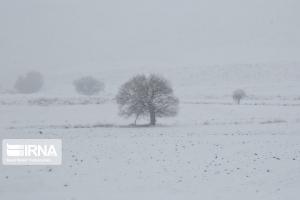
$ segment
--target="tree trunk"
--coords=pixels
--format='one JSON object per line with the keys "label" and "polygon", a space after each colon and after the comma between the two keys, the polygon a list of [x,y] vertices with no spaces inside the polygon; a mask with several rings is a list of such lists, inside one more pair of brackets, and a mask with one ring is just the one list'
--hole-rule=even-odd
{"label": "tree trunk", "polygon": [[153,126],[156,124],[156,120],[155,111],[151,109],[150,112],[150,125],[154,125]]}
{"label": "tree trunk", "polygon": [[139,118],[139,114],[137,114],[135,119],[134,124],[136,126],[138,118]]}

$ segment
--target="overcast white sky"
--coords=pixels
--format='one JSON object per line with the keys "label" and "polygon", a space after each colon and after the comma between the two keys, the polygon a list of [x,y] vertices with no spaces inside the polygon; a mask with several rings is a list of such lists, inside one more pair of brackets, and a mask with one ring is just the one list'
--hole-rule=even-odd
{"label": "overcast white sky", "polygon": [[185,65],[264,62],[289,61],[300,61],[300,0],[146,0],[20,0],[0,0],[0,67],[10,72],[30,69],[53,70],[61,68],[66,69],[73,69],[85,67],[87,69],[106,67],[117,65],[127,67],[141,65],[153,65],[160,66],[169,65],[180,66]]}

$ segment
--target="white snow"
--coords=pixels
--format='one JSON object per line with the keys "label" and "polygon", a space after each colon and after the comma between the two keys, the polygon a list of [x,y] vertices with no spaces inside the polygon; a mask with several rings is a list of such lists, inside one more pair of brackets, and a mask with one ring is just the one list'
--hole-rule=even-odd
{"label": "white snow", "polygon": [[[0,102],[0,139],[9,138],[63,138],[63,166],[0,166],[0,200],[13,200],[59,199],[68,200],[95,199],[126,199],[130,200],[145,199],[181,199],[204,199],[213,200],[222,199],[269,200],[282,199],[297,200],[300,195],[300,123],[299,64],[291,65],[270,65],[191,67],[172,69],[140,68],[140,72],[160,72],[172,81],[175,91],[181,101],[179,114],[176,118],[158,119],[158,127],[136,127],[126,126],[132,123],[133,119],[123,119],[118,116],[118,108],[113,99],[119,85],[135,72],[114,68],[106,70],[105,82],[107,87],[106,92],[98,97],[90,98],[77,96],[68,84],[67,75],[63,79],[50,83],[40,94],[23,96],[24,95],[2,94]],[[249,96],[239,105],[235,105],[230,96],[233,90],[242,87]],[[147,123],[147,119],[142,119],[139,124]]]}

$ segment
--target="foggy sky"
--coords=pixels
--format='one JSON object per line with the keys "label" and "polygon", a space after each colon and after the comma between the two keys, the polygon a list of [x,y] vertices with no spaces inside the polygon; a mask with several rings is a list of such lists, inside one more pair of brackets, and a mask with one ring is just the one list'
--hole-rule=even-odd
{"label": "foggy sky", "polygon": [[299,0],[146,0],[28,0],[24,1],[10,0],[0,0],[0,68],[10,72],[17,72],[29,69],[54,70],[60,69],[69,70],[75,70],[79,68],[91,69],[114,66],[128,67],[142,65],[173,66],[207,64],[291,61],[299,61],[300,39],[300,5]]}

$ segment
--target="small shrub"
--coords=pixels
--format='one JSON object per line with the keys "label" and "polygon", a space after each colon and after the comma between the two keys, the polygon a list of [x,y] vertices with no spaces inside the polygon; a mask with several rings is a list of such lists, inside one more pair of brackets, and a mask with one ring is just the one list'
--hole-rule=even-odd
{"label": "small shrub", "polygon": [[41,73],[36,71],[30,71],[24,76],[20,76],[16,81],[14,87],[18,93],[34,93],[39,92],[42,87],[44,83],[44,79]]}
{"label": "small shrub", "polygon": [[232,95],[234,101],[238,104],[240,104],[241,99],[245,98],[246,96],[246,94],[244,90],[240,89],[237,90],[236,89],[233,93],[233,97]]}
{"label": "small shrub", "polygon": [[88,77],[83,77],[74,81],[74,83],[73,83],[76,90],[79,94],[87,95],[89,96],[97,94],[104,89],[104,84],[100,81],[90,76],[86,76]]}

